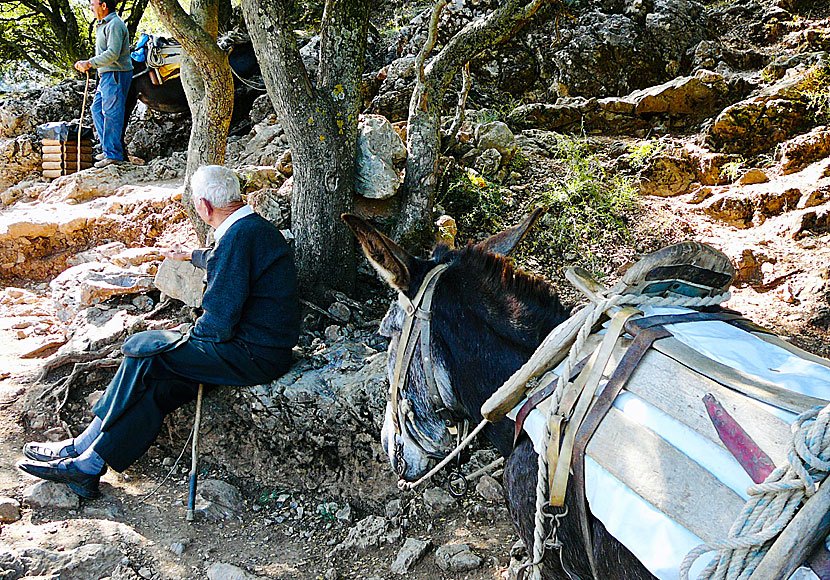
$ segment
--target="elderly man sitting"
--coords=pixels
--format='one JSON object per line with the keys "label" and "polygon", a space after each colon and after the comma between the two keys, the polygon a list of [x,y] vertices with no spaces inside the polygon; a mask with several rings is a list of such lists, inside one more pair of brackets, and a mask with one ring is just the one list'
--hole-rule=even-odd
{"label": "elderly man sitting", "polygon": [[196,171],[191,182],[195,208],[204,221],[215,228],[215,247],[190,251],[178,248],[164,252],[167,257],[191,261],[196,266],[207,270],[207,285],[202,304],[203,311],[188,337],[177,340],[157,340],[159,334],[140,333],[134,342],[141,346],[124,360],[105,393],[92,409],[96,417],[79,437],[55,443],[28,443],[23,450],[28,459],[17,463],[20,469],[39,478],[68,484],[71,490],[83,498],[99,497],[99,480],[109,466],[122,472],[144,454],[157,437],[165,416],[196,397],[199,384],[245,386],[270,382],[288,371],[292,358],[291,351],[300,334],[295,270],[290,249],[277,228],[254,212],[242,200],[237,176],[222,166],[206,166]]}

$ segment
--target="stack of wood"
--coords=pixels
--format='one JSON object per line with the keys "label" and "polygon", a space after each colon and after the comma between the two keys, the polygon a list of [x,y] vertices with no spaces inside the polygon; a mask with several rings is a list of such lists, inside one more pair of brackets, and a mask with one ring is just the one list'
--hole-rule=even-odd
{"label": "stack of wood", "polygon": [[[64,141],[43,138],[42,143],[43,154],[42,158],[43,178],[54,178],[70,174],[78,171],[78,140]],[[94,163],[91,139],[82,139],[80,153],[80,170],[91,167]]]}

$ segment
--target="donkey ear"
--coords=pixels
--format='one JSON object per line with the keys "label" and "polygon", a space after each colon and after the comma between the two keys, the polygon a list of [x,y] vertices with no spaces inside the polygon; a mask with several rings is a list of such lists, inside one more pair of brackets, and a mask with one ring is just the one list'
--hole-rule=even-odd
{"label": "donkey ear", "polygon": [[341,217],[354,233],[364,253],[370,262],[384,280],[393,288],[400,291],[407,291],[411,282],[410,269],[415,259],[384,234],[378,231],[364,220],[352,214],[342,214]]}
{"label": "donkey ear", "polygon": [[538,208],[530,215],[519,224],[500,233],[494,235],[480,243],[479,245],[490,252],[507,256],[512,252],[545,210],[544,208]]}

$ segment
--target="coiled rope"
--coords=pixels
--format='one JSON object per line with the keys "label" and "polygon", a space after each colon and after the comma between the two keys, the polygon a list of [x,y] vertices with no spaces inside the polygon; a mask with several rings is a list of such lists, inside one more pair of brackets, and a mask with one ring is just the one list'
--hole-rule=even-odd
{"label": "coiled rope", "polygon": [[763,483],[748,487],[749,499],[725,539],[700,545],[692,550],[684,559],[680,568],[680,580],[688,580],[691,566],[699,557],[708,552],[717,551],[715,557],[699,576],[699,580],[741,580],[750,578],[769,548],[770,541],[780,534],[794,516],[798,506],[816,493],[817,485],[830,474],[830,406],[814,408],[798,416],[791,426],[793,436],[788,448],[788,463],[774,470]]}
{"label": "coiled rope", "polygon": [[538,460],[533,557],[523,568],[532,567],[532,579],[537,580],[541,579],[541,564],[544,557],[546,540],[546,518],[553,517],[546,515],[544,509],[548,502],[548,472],[547,449],[551,436],[550,426],[552,417],[558,410],[567,380],[578,361],[578,356],[583,349],[593,327],[608,310],[622,306],[657,306],[702,307],[720,304],[728,300],[732,294],[728,292],[712,297],[670,297],[636,294],[612,294],[602,292],[595,296],[589,296],[593,303],[585,307],[591,310],[579,331],[559,374],[557,385],[554,391],[546,419],[542,447],[538,454]]}

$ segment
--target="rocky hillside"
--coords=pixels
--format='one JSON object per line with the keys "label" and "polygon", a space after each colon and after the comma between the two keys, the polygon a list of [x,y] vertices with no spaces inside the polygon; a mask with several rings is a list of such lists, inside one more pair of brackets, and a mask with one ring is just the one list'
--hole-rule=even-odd
{"label": "rocky hillside", "polygon": [[[526,268],[551,280],[570,303],[581,299],[558,273],[564,264],[587,266],[610,283],[632,259],[672,241],[698,238],[726,252],[739,268],[731,305],[815,353],[830,356],[830,10],[822,0],[737,1],[708,4],[685,0],[582,0],[552,5],[509,41],[474,60],[466,123],[448,145],[437,210],[454,218],[459,240],[478,239],[542,204],[551,208],[517,260]],[[328,308],[305,302],[304,329],[294,370],[270,386],[213,392],[206,401],[202,459],[205,479],[197,523],[183,523],[187,467],[175,462],[191,430],[192,406],[173,414],[151,454],[123,475],[107,474],[103,499],[85,504],[9,469],[0,470],[0,576],[11,578],[321,578],[464,577],[477,579],[513,576],[520,556],[496,479],[484,478],[459,502],[435,486],[420,496],[399,495],[378,440],[386,385],[385,340],[375,332],[390,297],[364,266],[358,296],[341,296]],[[179,204],[188,122],[138,110],[128,131],[128,147],[147,164],[91,169],[49,182],[40,178],[41,146],[33,131],[40,122],[72,119],[80,110],[84,84],[74,81],[0,98],[0,341],[5,371],[0,375],[0,460],[10,468],[24,441],[77,434],[118,363],[118,345],[130,332],[174,326],[197,315],[185,272],[161,280],[159,252],[144,247],[195,239]],[[396,211],[414,56],[424,39],[427,11],[398,2],[391,21],[376,21],[365,68],[366,112],[361,127],[357,209],[383,226]],[[245,178],[249,204],[284,229],[290,225],[292,157],[266,96],[250,110],[251,132],[230,138],[226,158]],[[440,43],[496,2],[463,0],[447,6],[440,25]],[[481,447],[466,472],[492,460],[493,451]],[[311,68],[320,39],[311,38],[302,50]],[[153,491],[169,471],[170,481]]]}

